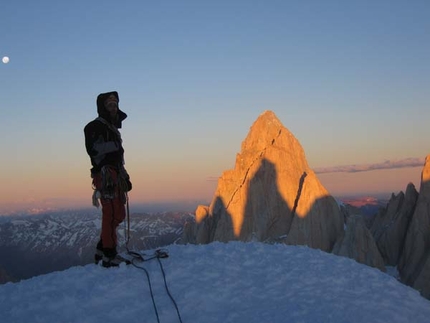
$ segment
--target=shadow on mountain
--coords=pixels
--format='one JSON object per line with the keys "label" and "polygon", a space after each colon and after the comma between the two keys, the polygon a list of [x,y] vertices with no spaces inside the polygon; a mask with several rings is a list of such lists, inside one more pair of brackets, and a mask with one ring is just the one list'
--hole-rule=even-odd
{"label": "shadow on mountain", "polygon": [[406,190],[406,193],[400,192],[396,195],[393,193],[385,208],[381,209],[377,214],[370,229],[385,264],[389,266],[396,266],[403,252],[405,242],[408,229],[414,213],[419,194],[412,183],[409,183]]}
{"label": "shadow on mountain", "polygon": [[195,215],[195,220],[187,221],[184,228],[184,234],[181,239],[180,243],[207,244],[216,241],[226,242],[234,239],[234,235],[232,217],[228,211],[221,197],[217,196],[210,206],[199,205],[196,210]]}
{"label": "shadow on mountain", "polygon": [[[246,177],[250,171],[249,169],[239,186],[234,188],[227,203],[223,202],[222,197],[217,196],[212,205],[212,209],[207,208],[207,213],[204,217],[197,216],[197,228],[196,243],[208,243],[214,241],[220,241],[225,242],[233,240],[248,241],[281,242],[294,245],[304,245],[330,252],[343,228],[343,222],[337,204],[330,195],[325,195],[315,199],[315,193],[311,191],[313,183],[307,183],[308,174],[303,172],[293,187],[284,187],[284,196],[280,193],[279,182],[279,175],[276,169],[276,165],[267,159],[263,157],[257,170],[249,181]],[[202,238],[202,232],[205,232],[205,239]],[[335,219],[338,213],[339,218]]]}
{"label": "shadow on mountain", "polygon": [[[413,214],[408,227],[401,256],[397,265],[402,282],[420,291],[425,297],[430,298],[430,181],[423,179],[421,183],[420,191]],[[429,178],[429,173],[427,169],[426,177]],[[426,170],[424,169],[422,178]]]}
{"label": "shadow on mountain", "polygon": [[293,216],[292,211],[285,200],[280,194],[278,186],[278,176],[275,164],[266,159],[262,159],[260,166],[249,183],[243,215],[243,220],[239,234],[235,236],[242,241],[248,241],[252,240],[261,241],[275,241],[283,238],[289,230]]}
{"label": "shadow on mountain", "polygon": [[[220,197],[216,197],[215,201],[212,207],[213,216],[211,218],[208,236],[210,242],[215,240],[225,242],[232,240],[237,240],[233,237],[235,236],[234,230],[233,219],[222,199]],[[221,228],[221,230],[217,230],[217,228]]]}

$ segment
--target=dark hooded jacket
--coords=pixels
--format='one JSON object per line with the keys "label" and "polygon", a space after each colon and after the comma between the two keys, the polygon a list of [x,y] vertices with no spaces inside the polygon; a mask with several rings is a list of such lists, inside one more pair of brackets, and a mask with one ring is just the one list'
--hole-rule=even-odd
{"label": "dark hooded jacket", "polygon": [[97,98],[97,111],[99,117],[87,124],[84,129],[86,150],[91,160],[92,167],[91,171],[93,175],[99,172],[103,166],[108,165],[119,168],[124,164],[124,150],[122,146],[122,142],[120,133],[117,129],[122,127],[122,121],[128,116],[118,108],[118,112],[115,119],[111,119],[109,112],[106,109],[104,105],[105,100],[112,94],[116,96],[119,103],[119,98],[118,93],[115,91],[100,94]]}

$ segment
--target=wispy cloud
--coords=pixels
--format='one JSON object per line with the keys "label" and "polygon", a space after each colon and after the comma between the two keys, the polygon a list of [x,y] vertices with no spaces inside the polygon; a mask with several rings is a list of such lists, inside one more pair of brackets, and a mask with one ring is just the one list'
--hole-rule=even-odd
{"label": "wispy cloud", "polygon": [[207,178],[206,176],[206,181],[216,181],[220,178],[219,177],[215,176],[208,176]]}
{"label": "wispy cloud", "polygon": [[380,163],[368,164],[352,165],[348,165],[328,167],[322,167],[314,169],[315,173],[319,174],[330,173],[336,173],[341,172],[350,173],[363,172],[375,170],[394,169],[402,168],[419,167],[423,167],[425,159],[423,158],[407,158],[400,160],[388,160]]}

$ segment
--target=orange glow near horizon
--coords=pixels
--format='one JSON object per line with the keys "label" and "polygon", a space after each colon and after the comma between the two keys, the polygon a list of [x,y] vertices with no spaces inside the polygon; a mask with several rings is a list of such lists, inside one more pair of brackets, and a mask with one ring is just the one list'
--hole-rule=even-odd
{"label": "orange glow near horizon", "polygon": [[[2,175],[2,183],[8,183],[0,186],[0,213],[7,206],[13,205],[18,208],[21,204],[41,202],[47,200],[58,200],[59,205],[65,201],[69,201],[68,205],[75,206],[89,205],[92,192],[88,166],[70,169],[66,171],[52,168],[47,172],[29,168],[17,173],[7,173]],[[317,177],[330,194],[336,197],[344,196],[381,194],[383,193],[387,195],[405,190],[409,182],[413,183],[418,191],[420,185],[422,168],[418,167],[387,170],[379,170],[357,173],[341,173],[319,174]],[[217,181],[206,181],[207,176],[195,176],[184,174],[173,178],[169,176],[157,177],[161,174],[139,174],[133,171],[132,175],[133,189],[130,193],[130,197],[133,203],[144,203],[176,201],[191,201],[202,200],[211,201],[215,193]],[[240,227],[239,221],[234,226]]]}
{"label": "orange glow near horizon", "polygon": [[352,173],[339,173],[319,174],[318,177],[330,194],[336,197],[359,195],[385,194],[398,193],[405,190],[409,183],[413,183],[418,191],[420,187],[422,167],[413,167],[411,168],[407,168],[380,170]]}

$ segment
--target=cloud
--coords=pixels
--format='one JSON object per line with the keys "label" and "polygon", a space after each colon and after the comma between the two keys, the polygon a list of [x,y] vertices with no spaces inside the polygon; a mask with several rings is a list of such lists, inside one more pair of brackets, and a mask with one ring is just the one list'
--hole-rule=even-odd
{"label": "cloud", "polygon": [[353,173],[370,171],[374,170],[395,169],[402,168],[419,167],[423,167],[424,163],[424,158],[408,158],[400,160],[395,160],[391,161],[389,160],[379,163],[370,164],[352,165],[348,165],[328,167],[322,167],[314,169],[316,174],[333,173],[345,172],[346,173]]}
{"label": "cloud", "polygon": [[206,176],[206,181],[218,181],[219,177],[215,176],[208,176],[207,178]]}

